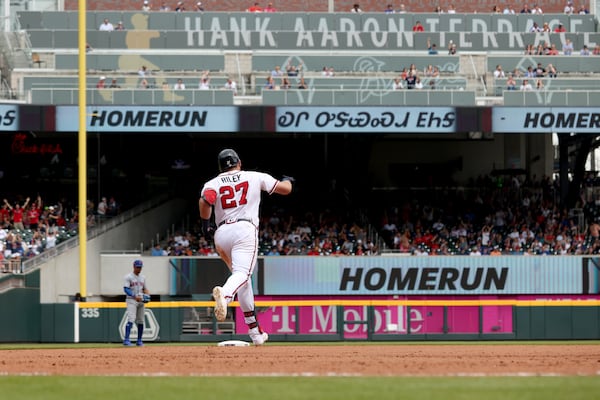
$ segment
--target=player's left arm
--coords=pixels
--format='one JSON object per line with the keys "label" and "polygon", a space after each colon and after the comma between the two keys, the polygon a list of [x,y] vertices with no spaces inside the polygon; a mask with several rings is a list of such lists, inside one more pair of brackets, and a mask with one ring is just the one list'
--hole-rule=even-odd
{"label": "player's left arm", "polygon": [[291,193],[295,179],[289,176],[284,175],[280,180],[275,178],[271,175],[267,173],[258,173],[261,177],[261,189],[266,192],[270,195],[274,194],[287,195]]}
{"label": "player's left arm", "polygon": [[277,182],[277,183],[272,193],[276,193],[282,195],[287,195],[291,193],[293,187],[293,183],[295,180],[294,178],[287,176],[283,176],[283,178]]}

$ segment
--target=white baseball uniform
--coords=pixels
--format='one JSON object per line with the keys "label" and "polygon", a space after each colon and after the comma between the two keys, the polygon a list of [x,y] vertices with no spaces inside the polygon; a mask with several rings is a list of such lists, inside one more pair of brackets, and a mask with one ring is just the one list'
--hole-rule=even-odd
{"label": "white baseball uniform", "polygon": [[214,207],[215,222],[218,226],[214,236],[215,247],[232,272],[223,287],[223,294],[229,304],[237,294],[240,307],[244,312],[254,310],[254,296],[251,283],[251,276],[257,261],[258,249],[258,237],[259,209],[262,192],[273,193],[279,181],[270,175],[262,172],[237,170],[231,170],[220,174],[206,183],[202,189],[201,196]]}

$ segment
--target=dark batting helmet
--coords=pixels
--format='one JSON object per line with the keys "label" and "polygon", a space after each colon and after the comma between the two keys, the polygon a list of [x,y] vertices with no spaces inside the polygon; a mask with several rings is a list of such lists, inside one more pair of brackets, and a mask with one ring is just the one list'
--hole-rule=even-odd
{"label": "dark batting helmet", "polygon": [[238,154],[234,150],[230,149],[224,149],[219,153],[218,158],[218,163],[220,172],[226,171],[236,166],[240,161]]}
{"label": "dark batting helmet", "polygon": [[143,267],[143,263],[142,260],[138,260],[140,259],[133,261],[133,266],[136,267],[142,268]]}

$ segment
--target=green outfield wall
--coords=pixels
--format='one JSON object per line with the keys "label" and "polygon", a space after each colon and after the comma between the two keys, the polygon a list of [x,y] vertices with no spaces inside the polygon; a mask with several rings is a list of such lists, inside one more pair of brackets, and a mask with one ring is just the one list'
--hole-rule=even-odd
{"label": "green outfield wall", "polygon": [[[600,340],[600,299],[598,295],[596,263],[589,259],[546,257],[539,259],[549,263],[538,267],[536,275],[545,274],[546,294],[531,291],[537,287],[527,274],[520,274],[518,280],[511,279],[512,264],[519,260],[525,263],[528,258],[483,258],[478,261],[483,277],[481,289],[477,291],[473,280],[465,287],[438,286],[432,293],[423,286],[411,286],[411,279],[418,277],[406,269],[403,291],[393,291],[378,287],[385,277],[399,276],[400,259],[381,258],[370,268],[368,258],[322,259],[319,265],[330,270],[333,262],[343,262],[342,282],[329,287],[332,278],[298,286],[295,279],[286,287],[270,284],[283,274],[289,279],[302,259],[298,256],[290,266],[280,265],[282,258],[262,258],[258,270],[256,308],[261,324],[270,334],[272,341],[336,341],[359,340],[373,341],[458,340]],[[0,294],[0,342],[79,343],[119,343],[123,338],[125,323],[125,303],[122,295],[106,296],[106,301],[75,301],[74,297],[63,303],[43,303],[40,299],[40,269],[29,273],[5,275],[0,280],[3,287],[12,287]],[[214,342],[232,339],[247,340],[246,327],[236,302],[230,305],[230,317],[226,322],[218,323],[212,316],[213,303],[207,291],[221,275],[222,267],[215,258],[214,263],[202,260],[202,274],[193,274],[194,266],[187,265],[186,285],[168,285],[173,294],[160,294],[160,284],[146,308],[144,338],[145,342]],[[173,264],[166,280],[176,279],[182,272]],[[418,271],[428,271],[424,282],[432,282],[435,269],[422,267]],[[452,262],[460,263],[460,257],[447,257],[445,271],[451,270]],[[491,286],[501,286],[506,293],[502,294]],[[552,284],[554,275],[565,277]],[[501,263],[510,261],[511,265],[501,269]],[[416,268],[420,259],[410,259]],[[568,272],[580,279],[566,278]],[[312,269],[305,262],[301,270]],[[462,275],[469,273],[463,264]],[[526,271],[524,264],[517,270]]]}
{"label": "green outfield wall", "polygon": [[[348,319],[343,310],[355,306],[357,301],[344,305],[343,301],[339,302],[337,315],[330,331],[313,334],[300,333],[272,334],[271,341],[334,341],[351,340],[344,332],[358,326],[366,332],[364,339],[369,341],[464,340],[600,340],[600,309],[597,301],[586,300],[582,302],[570,301],[565,304],[555,301],[555,305],[516,305],[512,305],[513,323],[512,332],[484,332],[480,321],[478,330],[471,332],[453,332],[448,329],[449,319],[444,317],[444,331],[438,334],[427,334],[409,331],[401,333],[389,329],[381,331],[376,331],[375,305],[367,305],[364,319]],[[123,303],[96,303],[40,304],[35,300],[38,296],[36,289],[13,289],[1,296],[2,304],[16,304],[14,308],[3,306],[0,315],[2,326],[0,330],[0,342],[75,343],[79,342],[100,343],[118,343],[122,341],[125,320]],[[191,306],[207,307],[212,302],[158,302],[146,310],[144,342],[215,342],[232,339],[247,340],[245,331],[219,331],[217,321],[209,321],[207,331],[194,334],[185,333],[182,328],[185,309]],[[475,307],[482,317],[484,312],[484,306],[470,303],[466,307]],[[406,314],[406,324],[411,325],[410,305]],[[449,308],[453,306],[443,306],[445,317]],[[577,305],[585,302],[590,305]]]}

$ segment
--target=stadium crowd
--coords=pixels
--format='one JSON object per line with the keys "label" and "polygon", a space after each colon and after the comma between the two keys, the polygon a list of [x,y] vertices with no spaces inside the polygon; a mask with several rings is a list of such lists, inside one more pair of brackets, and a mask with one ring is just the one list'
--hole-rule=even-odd
{"label": "stadium crowd", "polygon": [[[600,182],[592,173],[585,181],[578,204],[572,209],[560,208],[557,201],[559,188],[557,181],[547,177],[537,180],[521,179],[517,176],[487,176],[474,179],[466,186],[429,189],[419,192],[411,191],[404,195],[397,193],[382,201],[387,207],[364,211],[361,218],[337,208],[314,211],[274,208],[265,212],[260,221],[259,232],[259,254],[265,256],[362,256],[386,253],[420,256],[453,255],[600,255]],[[34,256],[77,234],[78,223],[77,211],[60,201],[51,206],[44,206],[39,195],[34,201],[30,198],[12,203],[5,199],[0,210],[0,264],[5,272],[18,270],[21,261]],[[153,256],[218,256],[211,238],[202,236],[199,219],[189,230],[177,230],[161,243],[156,243],[149,253]],[[103,197],[97,206],[88,201],[88,226],[92,226],[119,211],[109,208]]]}
{"label": "stadium crowd", "polygon": [[547,177],[540,180],[522,180],[515,176],[508,180],[504,181],[501,177],[491,177],[479,178],[469,186],[454,190],[444,190],[443,195],[429,202],[407,201],[400,206],[387,209],[383,216],[382,235],[389,248],[400,253],[419,255],[573,255],[596,254],[600,253],[599,224],[600,209],[594,192],[595,178],[587,179],[578,204],[571,209],[559,208],[557,200],[559,189],[557,182]]}
{"label": "stadium crowd", "polygon": [[[323,256],[378,255],[385,253],[421,256],[450,255],[573,255],[600,254],[600,201],[596,191],[599,182],[592,176],[587,179],[578,203],[573,209],[559,208],[558,203],[558,182],[548,177],[537,180],[521,179],[517,176],[488,176],[475,179],[464,187],[431,189],[421,193],[411,192],[404,196],[398,194],[387,200],[388,208],[364,212],[369,218],[345,217],[340,209],[299,213],[293,210],[275,209],[262,216],[259,229],[259,255],[270,256],[317,255]],[[202,236],[199,222],[188,232],[179,231],[167,239],[163,247],[158,244],[152,255],[217,255],[210,239]]]}
{"label": "stadium crowd", "polygon": [[[36,256],[47,250],[54,248],[63,241],[77,235],[78,225],[78,212],[66,199],[62,199],[51,205],[45,205],[44,201],[39,194],[34,198],[16,195],[13,203],[4,197],[0,209],[0,272],[21,272],[21,261]],[[103,196],[99,201],[97,207],[92,200],[87,200],[87,226],[92,227],[103,220],[119,213],[119,205],[113,196],[108,199]]]}

